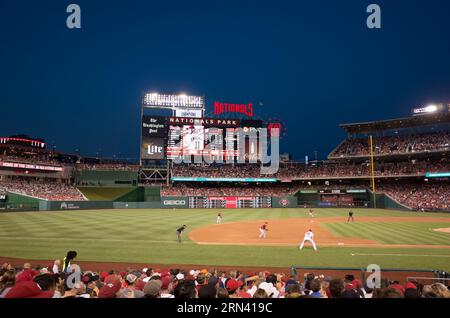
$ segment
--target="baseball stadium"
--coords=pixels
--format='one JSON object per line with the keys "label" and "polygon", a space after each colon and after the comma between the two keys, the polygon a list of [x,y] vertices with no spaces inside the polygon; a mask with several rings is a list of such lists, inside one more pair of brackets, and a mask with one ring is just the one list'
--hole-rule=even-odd
{"label": "baseball stadium", "polygon": [[[280,154],[276,169],[262,175],[261,167],[270,163],[263,152],[271,148],[272,161],[276,162],[274,144],[282,143],[287,128],[282,121],[255,116],[252,104],[227,104],[216,101],[209,110],[204,96],[171,95],[150,93],[142,97],[140,129],[140,160],[92,157],[60,152],[50,148],[44,139],[25,135],[0,137],[0,258],[3,272],[13,270],[17,271],[16,284],[50,273],[64,273],[76,263],[83,272],[84,292],[94,283],[113,282],[99,287],[99,297],[110,298],[122,293],[125,284],[136,289],[136,294],[173,296],[172,285],[191,280],[198,287],[213,281],[230,295],[246,298],[264,292],[274,298],[303,293],[307,290],[332,296],[342,283],[342,292],[359,289],[367,295],[375,292],[366,286],[365,281],[374,265],[381,270],[382,293],[406,293],[407,288],[435,294],[446,293],[435,286],[448,286],[450,266],[450,104],[429,105],[414,109],[411,116],[378,121],[341,124],[343,139],[329,154],[327,160],[294,161],[289,154]],[[24,291],[10,286],[5,296],[25,298]],[[156,287],[148,283],[156,276],[163,282]],[[60,293],[83,293],[79,286]],[[264,130],[270,138],[262,138]]]}
{"label": "baseball stadium", "polygon": [[[163,314],[180,313],[210,314],[219,313],[305,313],[304,303],[311,305],[313,318],[329,305],[333,314],[391,313],[400,306],[378,306],[384,299],[397,298],[409,309],[435,299],[450,299],[450,1],[440,0],[281,0],[173,1],[161,0],[98,1],[92,0],[0,0],[0,307],[6,318],[8,304],[16,317],[22,308],[44,315],[71,313],[69,299],[76,299],[74,313],[93,315],[90,306],[104,305],[99,316],[108,310],[125,309],[124,317],[137,313],[137,302],[144,306],[142,313],[153,315],[160,306]],[[370,299],[359,312],[344,299]],[[316,298],[326,306],[314,305],[314,301],[292,302],[287,298]],[[56,310],[46,306],[55,297]],[[434,300],[428,314],[437,311]]]}

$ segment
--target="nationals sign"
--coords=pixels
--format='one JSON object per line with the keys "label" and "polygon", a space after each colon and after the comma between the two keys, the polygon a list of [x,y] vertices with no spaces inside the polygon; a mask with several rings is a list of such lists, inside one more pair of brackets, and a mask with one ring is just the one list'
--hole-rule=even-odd
{"label": "nationals sign", "polygon": [[252,103],[246,104],[239,104],[225,103],[216,101],[215,103],[214,101],[214,113],[215,115],[219,115],[225,113],[240,113],[245,115],[249,117],[253,117],[253,105]]}

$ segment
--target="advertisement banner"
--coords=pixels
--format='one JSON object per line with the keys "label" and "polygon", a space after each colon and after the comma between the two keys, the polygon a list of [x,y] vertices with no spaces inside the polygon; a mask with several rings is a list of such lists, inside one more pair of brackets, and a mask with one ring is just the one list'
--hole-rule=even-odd
{"label": "advertisement banner", "polygon": [[203,110],[189,110],[177,109],[176,112],[176,117],[181,117],[196,118],[200,118],[203,116],[202,111]]}
{"label": "advertisement banner", "polygon": [[200,118],[178,117],[168,117],[168,126],[184,126],[186,125],[191,126],[195,126],[214,127],[218,128],[227,127],[233,128],[234,127],[239,127],[241,123],[240,120],[234,119],[210,118]]}
{"label": "advertisement banner", "polygon": [[227,197],[225,203],[226,201],[226,208],[229,209],[233,209],[237,208],[237,198],[235,197]]}
{"label": "advertisement banner", "polygon": [[60,172],[63,171],[63,167],[51,166],[44,165],[26,164],[22,163],[6,162],[0,162],[0,167],[10,168],[25,169],[35,170],[50,171],[56,171]]}
{"label": "advertisement banner", "polygon": [[350,189],[346,190],[346,193],[367,193],[367,190],[365,189]]}
{"label": "advertisement banner", "polygon": [[45,201],[41,200],[39,203],[39,210],[71,210],[94,209],[113,209],[113,201]]}
{"label": "advertisement banner", "polygon": [[189,198],[187,197],[161,197],[161,204],[162,208],[188,208],[189,206]]}
{"label": "advertisement banner", "polygon": [[165,158],[165,140],[162,138],[151,138],[147,137],[142,139],[142,146],[141,151],[142,157],[143,159],[147,159],[160,160]]}
{"label": "advertisement banner", "polygon": [[272,197],[272,207],[275,208],[293,208],[297,207],[297,201],[298,201],[297,197],[293,196],[287,196],[283,197]]}
{"label": "advertisement banner", "polygon": [[427,178],[445,178],[450,177],[450,172],[431,172],[433,173],[427,172],[426,175]]}
{"label": "advertisement banner", "polygon": [[253,109],[254,108],[253,103],[244,104],[226,103],[218,101],[214,102],[214,114],[216,115],[220,115],[224,113],[239,113],[245,115],[249,117],[253,117],[254,114]]}
{"label": "advertisement banner", "polygon": [[167,134],[166,117],[160,116],[152,116],[144,115],[142,118],[142,136],[143,138],[148,137],[166,137]]}

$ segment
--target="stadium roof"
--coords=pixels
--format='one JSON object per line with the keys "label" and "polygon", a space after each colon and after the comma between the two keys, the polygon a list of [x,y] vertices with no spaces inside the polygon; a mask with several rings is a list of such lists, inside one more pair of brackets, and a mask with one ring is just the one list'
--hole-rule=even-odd
{"label": "stadium roof", "polygon": [[450,123],[450,113],[438,113],[432,114],[420,115],[411,117],[387,120],[367,122],[348,124],[341,124],[340,127],[344,129],[347,133],[352,134],[362,134],[371,132],[388,130],[401,129],[429,125],[445,123]]}

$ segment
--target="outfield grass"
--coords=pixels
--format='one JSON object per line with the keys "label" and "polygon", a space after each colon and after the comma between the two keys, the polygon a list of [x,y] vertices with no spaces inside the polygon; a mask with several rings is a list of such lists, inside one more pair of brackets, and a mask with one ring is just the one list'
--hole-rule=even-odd
{"label": "outfield grass", "polygon": [[[199,245],[187,239],[188,233],[184,234],[185,241],[181,244],[177,243],[175,231],[180,224],[187,224],[189,231],[215,222],[217,210],[194,210],[190,209],[174,210],[117,210],[0,213],[0,255],[34,260],[62,258],[68,250],[77,250],[81,261],[99,261],[132,262],[155,264],[192,264],[218,266],[253,266],[286,267],[293,265],[329,267],[365,267],[369,264],[375,263],[385,268],[433,269],[450,270],[450,249],[335,247],[319,247],[318,253],[308,249],[300,251],[295,247],[253,246]],[[361,210],[355,209],[355,216],[386,216],[423,217],[424,223],[394,223],[384,222],[347,224],[343,222],[326,224],[327,228],[337,236],[359,237],[377,241],[386,244],[405,244],[450,245],[450,234],[432,232],[430,228],[443,227],[450,227],[450,214],[431,214],[377,210]],[[296,217],[303,218],[308,217],[305,209],[245,209],[245,210],[224,210],[224,222],[234,222],[246,220],[265,220]],[[321,209],[316,211],[317,217],[325,217],[342,216],[345,221],[347,210],[341,209]],[[427,223],[427,217],[448,217],[449,223]]]}

